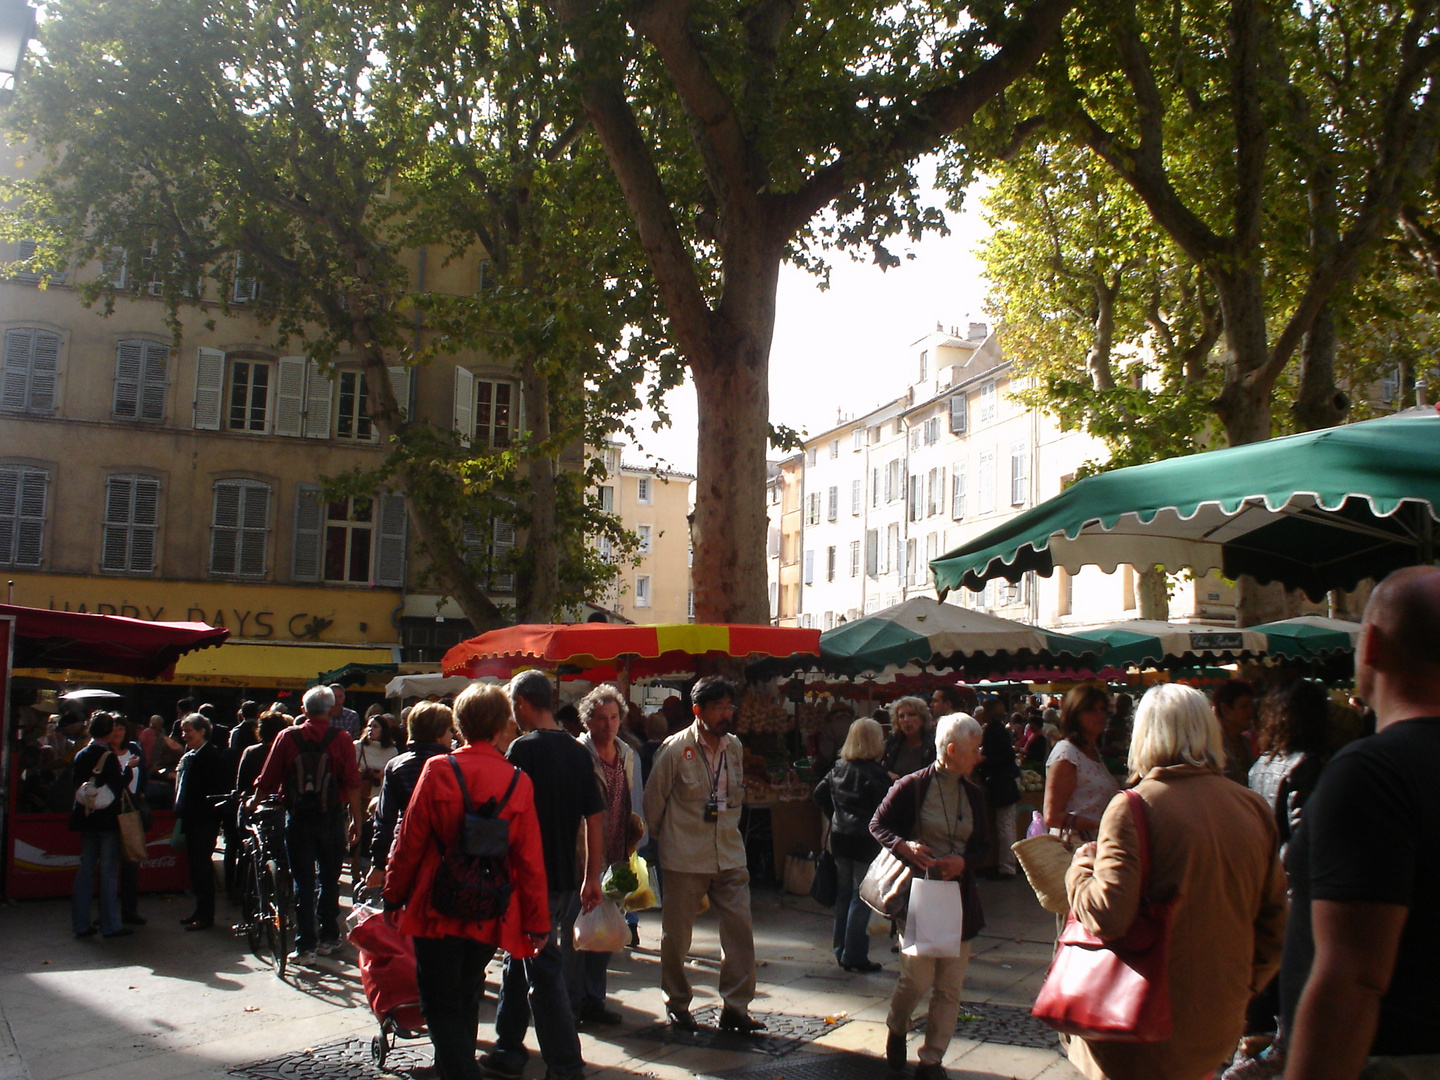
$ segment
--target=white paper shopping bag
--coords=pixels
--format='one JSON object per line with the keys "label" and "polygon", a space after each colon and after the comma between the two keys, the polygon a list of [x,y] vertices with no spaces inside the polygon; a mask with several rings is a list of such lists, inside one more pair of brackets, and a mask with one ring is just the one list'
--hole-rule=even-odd
{"label": "white paper shopping bag", "polygon": [[911,881],[909,906],[901,941],[901,952],[909,956],[942,958],[960,957],[962,950],[963,903],[959,881],[940,881],[915,878]]}

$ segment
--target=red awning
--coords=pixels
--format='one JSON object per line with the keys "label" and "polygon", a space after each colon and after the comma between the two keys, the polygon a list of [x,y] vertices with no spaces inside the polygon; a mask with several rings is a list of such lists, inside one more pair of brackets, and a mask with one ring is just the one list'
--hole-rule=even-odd
{"label": "red awning", "polygon": [[0,604],[0,615],[15,617],[14,666],[22,667],[70,668],[150,679],[169,676],[177,659],[188,652],[221,644],[229,635],[229,630],[202,623],[155,622],[119,616],[69,612]]}

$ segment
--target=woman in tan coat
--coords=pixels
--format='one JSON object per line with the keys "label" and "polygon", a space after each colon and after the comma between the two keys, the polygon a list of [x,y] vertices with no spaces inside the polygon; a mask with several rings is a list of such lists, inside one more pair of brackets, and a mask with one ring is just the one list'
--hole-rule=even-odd
{"label": "woman in tan coat", "polygon": [[[1243,1027],[1246,1006],[1252,994],[1265,985],[1278,967],[1286,912],[1286,882],[1278,858],[1275,820],[1262,799],[1224,776],[1223,735],[1205,697],[1193,689],[1173,684],[1153,687],[1142,700],[1135,719],[1129,766],[1148,811],[1151,842],[1150,900],[1163,902],[1176,898],[1169,963],[1173,1036],[1161,1042],[1143,1043],[1073,1039],[1070,1044],[1070,1060],[1092,1080],[1201,1080],[1230,1058]],[[1087,929],[1108,941],[1125,934],[1138,910],[1141,867],[1136,830],[1127,798],[1115,797],[1102,816],[1097,841],[1080,847],[1066,881],[1072,910]]]}

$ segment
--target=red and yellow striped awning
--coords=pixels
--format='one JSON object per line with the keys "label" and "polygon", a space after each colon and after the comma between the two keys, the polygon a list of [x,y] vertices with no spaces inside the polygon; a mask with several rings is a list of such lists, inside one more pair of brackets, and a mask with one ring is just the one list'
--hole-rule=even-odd
{"label": "red and yellow striped awning", "polygon": [[504,674],[525,667],[572,667],[606,678],[623,669],[634,679],[693,671],[695,658],[709,655],[742,658],[786,657],[797,654],[819,654],[819,630],[742,624],[668,624],[648,626],[624,624],[583,623],[579,624],[527,624],[490,631],[454,646],[442,659],[443,674],[475,677]]}

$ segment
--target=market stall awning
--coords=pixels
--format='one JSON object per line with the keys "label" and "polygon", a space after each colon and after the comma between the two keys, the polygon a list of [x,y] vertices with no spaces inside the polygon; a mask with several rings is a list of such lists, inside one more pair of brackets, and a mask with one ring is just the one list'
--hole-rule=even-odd
{"label": "market stall awning", "polygon": [[346,688],[363,685],[373,681],[372,676],[394,676],[398,671],[399,665],[393,662],[373,663],[365,663],[349,662],[340,667],[322,672],[312,679],[312,684],[332,685],[337,683]]}
{"label": "market stall awning", "polygon": [[1204,663],[1225,662],[1248,656],[1258,656],[1268,651],[1268,639],[1254,627],[1245,629],[1197,624],[1176,624],[1152,620],[1130,620],[1084,630],[1085,636],[1105,643],[1109,648],[1105,655],[1105,663],[1118,667],[1194,667]]}
{"label": "market stall awning", "polygon": [[1289,659],[1314,660],[1341,654],[1354,652],[1361,627],[1360,623],[1319,616],[1301,616],[1270,623],[1251,626],[1248,630],[1265,635],[1268,653]]}
{"label": "market stall awning", "polygon": [[396,698],[427,697],[433,694],[439,696],[458,694],[472,684],[471,678],[460,676],[449,677],[432,673],[398,675],[385,685],[386,698]]}
{"label": "market stall awning", "polygon": [[147,679],[168,677],[177,660],[186,653],[221,645],[231,633],[225,628],[190,622],[156,622],[120,616],[59,611],[0,604],[0,614],[15,618],[13,665],[18,668],[62,668],[123,675]]}
{"label": "market stall awning", "polygon": [[1093,664],[1106,647],[1086,638],[1049,631],[922,596],[824,632],[820,639],[820,668],[839,674],[876,673],[913,664],[963,669],[972,674],[1006,671],[1019,667],[1075,668]]}
{"label": "market stall awning", "polygon": [[799,628],[741,624],[666,624],[650,626],[586,623],[578,624],[527,624],[493,630],[454,646],[441,661],[443,674],[476,677],[529,666],[568,667],[584,671],[603,669],[628,672],[633,679],[693,670],[695,658],[709,655],[741,658],[778,657],[818,653],[820,631]]}
{"label": "market stall awning", "polygon": [[223,650],[186,657],[176,667],[175,680],[224,685],[303,689],[313,684],[318,673],[342,667],[349,663],[375,664],[393,660],[391,647],[320,645],[305,643],[274,644],[231,641]]}
{"label": "market stall awning", "polygon": [[1366,578],[1378,579],[1402,566],[1434,561],[1440,511],[1440,414],[1419,408],[1404,414],[1106,472],[1088,478],[932,562],[938,590],[979,589],[995,578],[1017,581],[1030,570],[1049,576],[1057,566],[1073,573],[1090,564],[1111,572],[1120,564],[1222,572],[1229,579],[1247,573],[1263,583],[1278,581],[1318,599],[1332,588],[1350,589]]}

